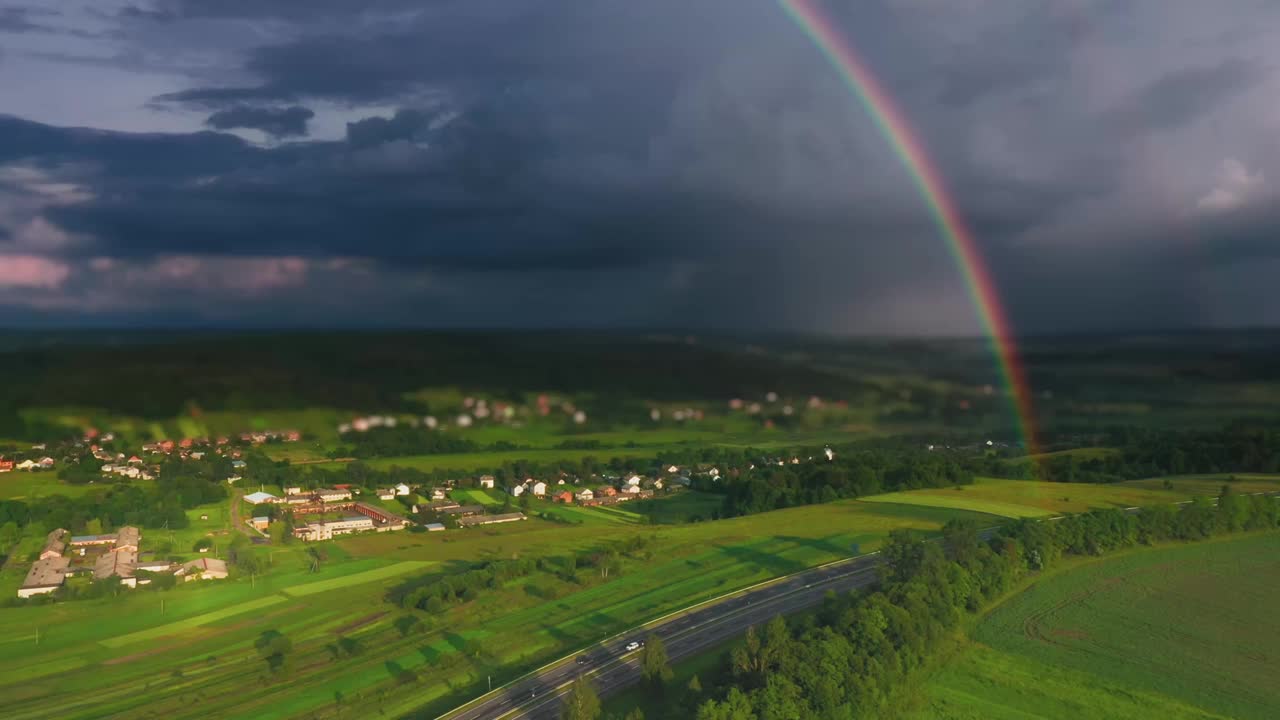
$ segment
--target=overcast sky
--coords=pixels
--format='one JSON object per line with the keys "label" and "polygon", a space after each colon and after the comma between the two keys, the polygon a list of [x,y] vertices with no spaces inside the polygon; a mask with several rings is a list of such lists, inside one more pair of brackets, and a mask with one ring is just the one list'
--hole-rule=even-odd
{"label": "overcast sky", "polygon": [[[772,0],[0,0],[0,326],[356,325],[758,328],[864,334],[971,334],[980,330],[961,277],[906,173],[836,73]],[[915,126],[974,231],[1018,330],[1034,332],[1280,324],[1280,3],[1275,0],[862,0],[824,5]]]}

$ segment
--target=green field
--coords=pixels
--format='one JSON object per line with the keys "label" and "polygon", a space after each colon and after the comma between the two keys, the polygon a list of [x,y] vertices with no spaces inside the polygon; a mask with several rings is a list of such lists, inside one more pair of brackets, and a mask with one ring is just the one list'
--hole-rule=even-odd
{"label": "green field", "polygon": [[403,561],[396,564],[362,572],[291,587],[285,590],[285,594],[294,597],[302,597],[332,590],[351,587],[394,577],[413,571],[423,569],[431,563],[423,561]]}
{"label": "green field", "polygon": [[110,483],[73,484],[60,481],[54,471],[31,472],[21,471],[12,471],[0,475],[0,500],[11,499],[31,499],[56,495],[76,497],[97,489],[107,487]]}
{"label": "green field", "polygon": [[720,495],[695,491],[681,491],[673,494],[629,502],[627,509],[637,514],[650,517],[654,523],[665,524],[688,522],[692,520],[708,520],[721,510],[724,501]]}
{"label": "green field", "polygon": [[[300,544],[260,550],[272,569],[254,578],[188,583],[168,592],[122,591],[119,597],[15,608],[0,613],[0,714],[7,718],[75,718],[144,712],[156,717],[349,718],[384,712],[390,717],[422,708],[430,715],[482,693],[490,674],[496,683],[644,621],[760,581],[878,547],[891,529],[906,527],[932,532],[952,518],[970,518],[987,527],[1000,521],[995,515],[1019,515],[1038,508],[1063,510],[1178,500],[1189,493],[1142,487],[1062,485],[1024,481],[984,481],[960,490],[919,491],[795,508],[726,520],[661,525],[715,509],[720,497],[688,492],[611,507],[580,508],[533,500],[530,511],[556,513],[569,523],[539,520],[451,532],[362,534],[319,545],[326,557],[314,574]],[[445,576],[481,561],[589,552],[630,538],[646,539],[645,549],[625,556],[618,571],[606,579],[590,572],[569,578],[548,571],[517,578],[437,613],[407,612],[386,601],[387,591],[408,578]],[[284,633],[295,644],[298,660],[287,679],[266,675],[252,642],[267,629]],[[192,510],[192,526],[171,538],[176,550],[203,534],[227,531],[222,507]],[[455,490],[460,501],[496,504],[505,499],[499,491]],[[342,657],[329,650],[340,637],[356,639],[365,651]],[[418,631],[406,632],[401,622],[409,613],[419,619]],[[169,539],[155,531],[144,535],[144,545]],[[402,687],[405,671],[417,674],[418,681]],[[16,584],[20,568],[4,571]],[[964,503],[940,504],[959,495]]]}
{"label": "green field", "polygon": [[[1280,475],[1250,474],[1214,474],[1210,475],[1186,475],[1155,478],[1119,483],[1123,486],[1155,490],[1164,489],[1166,482],[1171,483],[1177,492],[1206,496],[1218,496],[1223,486],[1229,484],[1233,491],[1237,493],[1266,492],[1280,491]],[[1228,480],[1235,477],[1234,481]]]}
{"label": "green field", "polygon": [[[426,705],[434,712],[478,694],[491,673],[495,683],[608,635],[660,615],[755,582],[875,547],[892,528],[906,526],[928,531],[966,513],[943,509],[846,501],[722,521],[659,527],[626,520],[626,507],[605,509],[606,522],[566,525],[536,520],[491,528],[431,534],[395,533],[357,535],[324,545],[328,556],[318,573],[309,573],[299,545],[272,550],[273,570],[258,577],[187,583],[169,592],[122,591],[118,597],[7,609],[0,617],[0,714],[7,718],[79,718],[142,713],[142,717],[364,717],[383,709],[392,716]],[[619,574],[606,580],[589,576],[576,583],[543,572],[520,578],[436,615],[417,613],[425,631],[403,634],[395,622],[407,613],[384,601],[386,590],[408,577],[446,571],[464,562],[520,556],[557,556],[634,536],[652,538],[647,551],[626,560]],[[267,676],[251,644],[266,629],[281,632],[293,641],[298,660],[287,679]],[[339,636],[356,638],[366,650],[358,656],[338,658],[326,650]],[[403,671],[417,672],[421,680],[406,688],[396,683]],[[599,513],[600,508],[571,508],[574,512]],[[335,691],[353,702],[337,705]]]}
{"label": "green field", "polygon": [[[1163,489],[1159,480],[1153,485],[1118,484],[1112,485],[1055,483],[1025,480],[1012,480],[979,478],[974,484],[957,486],[953,488],[938,488],[890,493],[862,498],[865,502],[884,502],[966,510],[1011,518],[1043,516],[1101,508],[1126,507],[1159,504],[1190,499],[1199,488],[1177,486],[1171,491]],[[1213,496],[1218,493],[1220,483],[1212,489]]]}
{"label": "green field", "polygon": [[1034,585],[999,606],[978,625],[968,646],[928,681],[912,717],[949,720],[1033,718],[1214,718],[1271,719],[1280,707],[1280,654],[1280,620],[1274,612],[1274,598],[1280,589],[1280,535],[1269,534],[1129,553],[1079,564]]}

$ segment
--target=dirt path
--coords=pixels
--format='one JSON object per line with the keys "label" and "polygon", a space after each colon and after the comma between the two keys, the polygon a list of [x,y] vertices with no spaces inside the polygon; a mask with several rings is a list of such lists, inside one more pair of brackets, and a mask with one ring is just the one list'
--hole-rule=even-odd
{"label": "dirt path", "polygon": [[243,493],[237,490],[233,490],[233,495],[231,502],[230,518],[234,528],[248,537],[252,538],[260,536],[255,533],[244,523],[244,519],[241,514],[241,504]]}

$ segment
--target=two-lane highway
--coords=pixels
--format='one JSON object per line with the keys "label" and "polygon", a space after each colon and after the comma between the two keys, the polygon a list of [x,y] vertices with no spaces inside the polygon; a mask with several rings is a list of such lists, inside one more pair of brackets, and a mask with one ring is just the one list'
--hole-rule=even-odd
{"label": "two-lane highway", "polygon": [[507,687],[442,716],[440,720],[492,720],[496,718],[558,718],[561,696],[568,691],[567,684],[580,675],[589,674],[603,696],[635,682],[638,677],[638,653],[624,650],[628,643],[645,639],[652,634],[664,639],[670,659],[676,660],[743,633],[748,626],[763,624],[776,615],[792,613],[818,604],[827,591],[842,592],[874,582],[879,556],[872,554],[815,568],[762,587],[748,590],[728,599],[701,607],[614,638],[581,654],[576,661],[557,664],[519,680]]}

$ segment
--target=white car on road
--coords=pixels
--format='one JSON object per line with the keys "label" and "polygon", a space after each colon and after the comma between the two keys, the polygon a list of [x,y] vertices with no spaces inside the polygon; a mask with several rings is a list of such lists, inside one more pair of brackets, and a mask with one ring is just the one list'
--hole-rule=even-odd
{"label": "white car on road", "polygon": [[625,648],[628,652],[637,650],[641,647],[641,643],[637,641],[633,641],[627,644]]}

